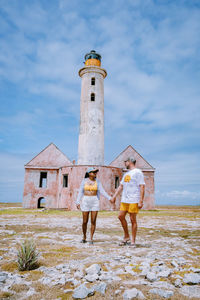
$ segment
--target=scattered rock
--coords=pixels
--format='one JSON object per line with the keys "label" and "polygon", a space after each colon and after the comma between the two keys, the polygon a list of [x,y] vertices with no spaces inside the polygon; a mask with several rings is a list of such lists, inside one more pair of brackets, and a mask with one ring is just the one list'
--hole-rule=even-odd
{"label": "scattered rock", "polygon": [[66,282],[66,283],[69,282],[73,285],[76,286],[80,284],[81,282],[77,280],[72,277],[72,278],[67,279]]}
{"label": "scattered rock", "polygon": [[[178,237],[165,237],[158,233],[154,241],[149,249],[147,249],[148,245],[143,242],[143,234],[138,236],[138,244],[134,251],[129,247],[118,247],[117,242],[120,238],[116,234],[112,239],[109,234],[105,234],[101,239],[101,230],[97,232],[98,240],[105,240],[94,247],[89,247],[88,244],[80,247],[80,232],[81,218],[75,217],[69,219],[65,218],[64,224],[62,218],[51,216],[51,222],[46,217],[37,218],[25,215],[25,217],[19,219],[11,217],[4,219],[0,218],[5,224],[1,229],[10,228],[14,228],[14,226],[41,226],[45,232],[34,233],[34,238],[41,238],[40,243],[48,245],[47,250],[52,243],[56,247],[74,247],[78,249],[71,256],[57,265],[57,259],[51,267],[40,267],[38,275],[37,283],[42,282],[45,286],[46,291],[51,289],[56,285],[60,285],[60,289],[71,299],[74,293],[73,299],[78,299],[76,292],[83,293],[78,295],[79,299],[83,299],[95,293],[95,298],[100,298],[104,295],[104,299],[113,299],[118,298],[123,299],[123,294],[128,297],[128,290],[138,291],[129,296],[132,297],[142,298],[145,296],[139,291],[141,285],[146,289],[153,289],[154,293],[148,295],[153,299],[157,298],[161,299],[168,298],[172,292],[176,293],[175,297],[187,299],[191,297],[199,298],[200,292],[200,286],[197,286],[200,274],[200,270],[196,265],[196,255],[188,255],[193,252],[194,248],[199,251],[196,241],[197,236],[189,241]],[[22,285],[28,285],[23,291],[16,292],[13,296],[17,299],[22,299],[40,297],[32,288],[32,283],[28,273],[23,275],[10,267],[11,272],[0,271],[0,289],[4,292],[11,292],[13,284]],[[150,229],[162,231],[163,226],[170,229],[173,228],[182,230],[182,226],[179,222],[180,218],[176,219],[170,217],[168,222],[160,223],[160,217],[153,216],[152,218],[146,217],[140,219],[140,226]],[[6,241],[6,246],[1,244],[0,263],[2,258],[12,267],[14,256],[16,262],[16,244],[24,238],[23,233],[19,232],[11,237]],[[107,218],[99,218],[98,225],[102,230],[109,227],[118,228],[119,224],[117,218],[113,219]],[[187,229],[196,230],[199,225],[199,220],[195,219],[188,225]],[[116,286],[116,290],[113,290],[113,295],[107,295],[109,294],[106,290],[108,284]],[[62,230],[62,234],[55,232],[60,227],[66,227],[67,230]],[[80,251],[81,254],[80,259],[75,259],[78,257],[75,253]],[[40,254],[44,256],[42,261],[45,260],[46,247],[45,251]],[[187,273],[183,279],[181,274],[187,270]],[[101,270],[101,266],[105,267],[106,271]],[[48,227],[53,230],[44,230]],[[27,234],[33,235],[32,231]],[[182,267],[185,263],[186,268]],[[129,276],[120,276],[124,274]],[[190,265],[189,270],[187,266]]]}
{"label": "scattered rock", "polygon": [[143,271],[139,274],[142,276],[145,276],[149,273],[150,269],[151,268],[145,267],[141,270]]}
{"label": "scattered rock", "polygon": [[117,256],[113,258],[113,259],[117,261],[120,261],[125,257],[121,256]]}
{"label": "scattered rock", "polygon": [[77,271],[74,273],[74,277],[80,279],[81,279],[85,276],[84,275],[82,271]]}
{"label": "scattered rock", "polygon": [[184,278],[183,279],[184,282],[191,285],[195,284],[199,284],[200,282],[200,275],[196,273],[188,273],[190,274],[185,274]]}
{"label": "scattered rock", "polygon": [[116,290],[115,293],[116,296],[120,294],[121,290]]}
{"label": "scattered rock", "polygon": [[174,259],[171,263],[172,266],[176,268],[178,268],[178,264]]}
{"label": "scattered rock", "polygon": [[197,268],[191,267],[189,270],[195,273],[200,273],[200,268]]}
{"label": "scattered rock", "polygon": [[183,286],[181,289],[180,287],[179,293],[180,293],[185,296],[189,298],[199,298],[200,292],[200,287],[198,286],[188,286],[187,285]]}
{"label": "scattered rock", "polygon": [[123,299],[126,300],[130,300],[136,298],[140,299],[144,299],[145,298],[142,292],[138,290],[135,288],[127,290],[126,289],[123,295]]}
{"label": "scattered rock", "polygon": [[157,281],[151,284],[151,285],[156,288],[158,288],[170,290],[174,290],[174,286],[172,284],[165,281]]}
{"label": "scattered rock", "polygon": [[178,265],[182,266],[186,264],[186,260],[182,257],[179,257],[177,260]]}
{"label": "scattered rock", "polygon": [[165,278],[169,277],[170,273],[171,275],[171,270],[169,269],[165,269],[167,270],[164,270],[158,273],[157,276],[160,277]]}
{"label": "scattered rock", "polygon": [[151,282],[153,282],[157,280],[157,278],[156,274],[152,272],[148,272],[146,276],[146,279]]}
{"label": "scattered rock", "polygon": [[29,297],[35,294],[36,294],[36,292],[34,288],[30,288],[26,294],[27,297]]}
{"label": "scattered rock", "polygon": [[86,273],[89,274],[96,274],[100,275],[101,268],[100,265],[96,264],[94,264],[89,267],[85,269]]}
{"label": "scattered rock", "polygon": [[165,298],[169,298],[173,296],[173,291],[171,291],[160,289],[155,288],[148,291],[153,294],[158,295],[161,297]]}
{"label": "scattered rock", "polygon": [[123,281],[123,284],[126,285],[132,285],[130,286],[139,285],[147,285],[148,284],[146,280],[144,279],[139,279],[135,280],[131,280]]}
{"label": "scattered rock", "polygon": [[104,281],[113,281],[113,274],[108,272],[106,272],[102,273],[99,277],[99,280]]}
{"label": "scattered rock", "polygon": [[117,269],[115,273],[116,274],[124,274],[126,272],[121,268],[119,269]]}
{"label": "scattered rock", "polygon": [[125,271],[130,274],[133,275],[137,274],[133,271],[133,267],[131,266],[125,266]]}
{"label": "scattered rock", "polygon": [[182,287],[182,283],[180,279],[176,279],[176,281],[174,283],[175,287],[179,288]]}
{"label": "scattered rock", "polygon": [[73,295],[71,296],[75,299],[85,299],[87,297],[94,295],[95,291],[93,289],[89,289],[84,285],[86,284],[83,284],[81,285],[75,289]]}
{"label": "scattered rock", "polygon": [[115,276],[111,279],[114,281],[121,281],[123,279],[119,278],[121,277]]}
{"label": "scattered rock", "polygon": [[68,293],[74,292],[73,291],[73,289],[66,289],[62,291],[67,294]]}
{"label": "scattered rock", "polygon": [[96,281],[99,277],[98,274],[94,273],[95,274],[89,274],[85,276],[85,278],[88,282],[92,282]]}
{"label": "scattered rock", "polygon": [[138,299],[145,299],[145,298],[142,292],[140,290],[138,293],[138,297],[137,295]]}
{"label": "scattered rock", "polygon": [[8,278],[8,274],[4,272],[0,272],[0,283],[5,283],[6,279]]}
{"label": "scattered rock", "polygon": [[94,291],[96,291],[102,294],[103,295],[105,295],[105,293],[107,285],[106,283],[102,282],[102,283],[94,285],[93,287]]}

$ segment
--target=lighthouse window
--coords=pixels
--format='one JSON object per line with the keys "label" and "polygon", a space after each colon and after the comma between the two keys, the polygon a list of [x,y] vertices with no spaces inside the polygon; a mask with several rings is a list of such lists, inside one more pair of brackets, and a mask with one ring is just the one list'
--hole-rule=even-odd
{"label": "lighthouse window", "polygon": [[91,95],[91,101],[95,101],[95,94],[93,92]]}
{"label": "lighthouse window", "polygon": [[91,85],[95,85],[95,78],[93,78],[95,77],[91,78]]}
{"label": "lighthouse window", "polygon": [[39,187],[42,188],[46,188],[47,186],[47,172],[40,172],[40,178]]}

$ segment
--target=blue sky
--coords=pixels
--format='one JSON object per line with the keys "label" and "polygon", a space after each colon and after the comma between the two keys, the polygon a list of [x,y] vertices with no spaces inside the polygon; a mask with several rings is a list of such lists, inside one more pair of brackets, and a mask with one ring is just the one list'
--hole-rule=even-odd
{"label": "blue sky", "polygon": [[200,135],[200,54],[200,2],[194,0],[186,1],[126,0],[97,1],[87,0],[50,0],[0,0],[0,167],[0,202],[21,202],[23,193],[24,165],[50,143],[54,143],[71,159],[77,159],[80,96],[81,80],[78,75],[78,71],[83,65],[84,55],[93,48],[102,55],[102,66],[108,71],[108,76],[105,80],[105,163],[109,163],[126,147],[130,144],[156,169],[155,183],[157,204],[200,204]]}

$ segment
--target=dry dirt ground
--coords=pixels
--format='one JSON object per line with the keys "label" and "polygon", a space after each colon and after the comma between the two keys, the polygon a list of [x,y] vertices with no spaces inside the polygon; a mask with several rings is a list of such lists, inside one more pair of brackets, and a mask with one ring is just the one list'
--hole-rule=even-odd
{"label": "dry dirt ground", "polygon": [[[199,274],[199,263],[200,245],[199,241],[200,207],[159,207],[154,211],[141,211],[138,216],[138,225],[137,248],[126,246],[120,247],[119,243],[123,235],[117,216],[117,212],[99,212],[94,245],[81,244],[81,212],[50,210],[26,210],[15,204],[6,204],[0,203],[0,278],[6,274],[6,279],[0,283],[0,299],[24,299],[28,300],[35,299],[72,299],[73,290],[85,282],[88,288],[100,282],[106,282],[106,291],[104,296],[97,292],[89,299],[123,299],[124,292],[128,289],[136,288],[143,293],[145,299],[164,299],[160,296],[150,293],[151,289],[159,289],[174,292],[170,299],[200,299],[200,284],[189,285],[184,280],[186,274]],[[39,255],[40,267],[36,270],[20,272],[17,267],[17,250],[21,242],[27,238],[32,238],[35,242]],[[93,264],[101,265],[101,273],[95,282],[87,282],[85,269]],[[146,277],[148,272],[155,274],[157,279],[150,280]],[[178,281],[178,286],[174,283]],[[89,222],[88,233],[90,228]],[[165,274],[161,275],[164,270]]]}

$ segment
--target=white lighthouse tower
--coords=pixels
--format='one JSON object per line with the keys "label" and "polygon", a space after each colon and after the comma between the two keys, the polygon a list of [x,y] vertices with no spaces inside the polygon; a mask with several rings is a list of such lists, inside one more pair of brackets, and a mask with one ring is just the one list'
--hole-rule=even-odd
{"label": "white lighthouse tower", "polygon": [[80,115],[79,143],[78,148],[78,165],[104,165],[104,79],[107,74],[106,70],[101,68],[101,55],[92,50],[91,52],[85,55],[85,66],[79,70],[79,75],[82,79],[81,92]]}

